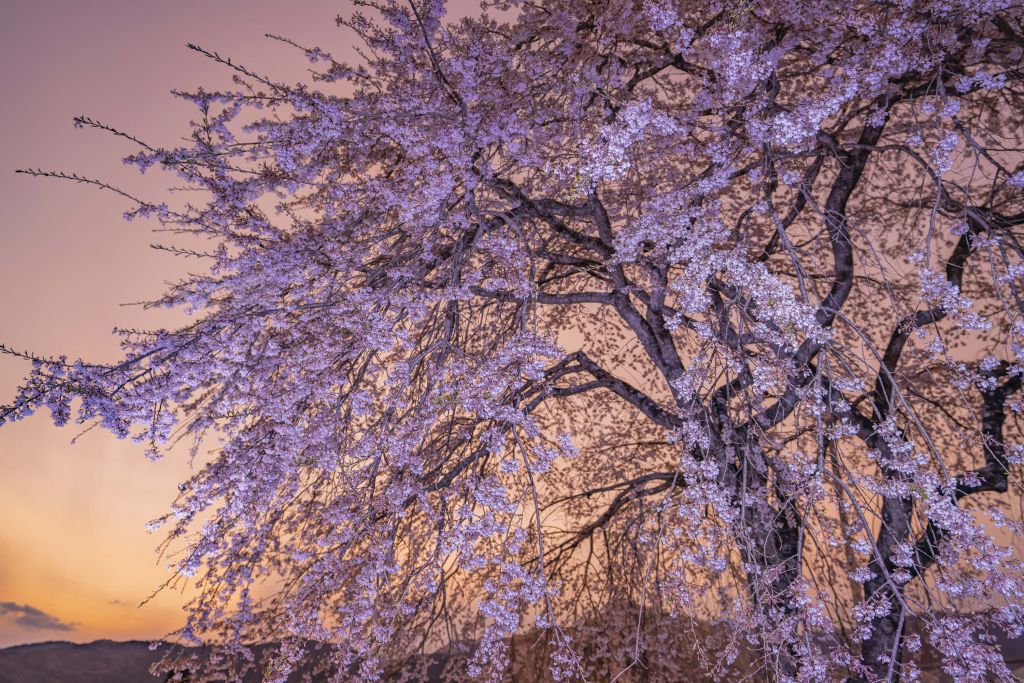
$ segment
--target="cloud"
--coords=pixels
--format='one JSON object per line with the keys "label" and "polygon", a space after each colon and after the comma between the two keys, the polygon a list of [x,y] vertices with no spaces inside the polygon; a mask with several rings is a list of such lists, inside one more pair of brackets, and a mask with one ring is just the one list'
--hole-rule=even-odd
{"label": "cloud", "polygon": [[7,616],[12,617],[15,624],[28,628],[44,630],[67,631],[74,630],[75,625],[63,622],[59,619],[44,612],[30,605],[11,602],[0,602],[0,616]]}

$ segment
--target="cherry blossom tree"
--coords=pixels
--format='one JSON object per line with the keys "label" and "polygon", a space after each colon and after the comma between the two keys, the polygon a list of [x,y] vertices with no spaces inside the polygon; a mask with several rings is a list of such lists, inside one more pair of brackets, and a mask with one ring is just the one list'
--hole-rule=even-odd
{"label": "cherry blossom tree", "polygon": [[[441,0],[375,0],[337,20],[363,56],[355,65],[273,35],[309,56],[315,76],[292,86],[196,45],[193,49],[235,71],[235,90],[180,93],[200,109],[189,145],[164,149],[85,116],[75,123],[129,137],[140,147],[126,162],[175,174],[206,199],[178,206],[152,202],[89,178],[41,169],[24,172],[88,183],[123,194],[129,213],[209,241],[209,249],[163,247],[207,267],[174,285],[153,305],[184,308],[194,321],[179,329],[122,332],[123,361],[105,365],[22,353],[34,367],[1,419],[19,420],[46,406],[56,422],[95,423],[142,444],[153,459],[183,441],[200,464],[165,517],[174,582],[195,581],[181,641],[217,644],[192,675],[247,665],[255,642],[280,643],[264,666],[266,681],[283,681],[315,654],[329,680],[375,680],[419,653],[450,653],[469,676],[502,681],[530,656],[555,680],[678,680],[683,677],[771,680],[915,680],[926,650],[955,681],[1012,680],[994,640],[1022,634],[1021,406],[1024,189],[1024,30],[1020,8],[1002,0],[811,1],[499,0],[471,19],[448,20]],[[696,663],[680,675],[679,643],[688,643]]]}

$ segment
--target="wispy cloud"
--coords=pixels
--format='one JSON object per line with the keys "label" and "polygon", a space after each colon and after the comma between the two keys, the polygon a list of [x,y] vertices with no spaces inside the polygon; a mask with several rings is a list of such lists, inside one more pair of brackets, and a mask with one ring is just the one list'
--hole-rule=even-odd
{"label": "wispy cloud", "polygon": [[75,628],[74,624],[69,624],[30,605],[11,602],[0,602],[0,616],[10,617],[15,624],[28,628],[44,630],[70,631]]}

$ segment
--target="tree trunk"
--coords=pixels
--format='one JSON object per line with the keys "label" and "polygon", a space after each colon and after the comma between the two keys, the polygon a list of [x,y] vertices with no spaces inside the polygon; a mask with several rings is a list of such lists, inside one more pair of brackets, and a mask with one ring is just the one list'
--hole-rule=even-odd
{"label": "tree trunk", "polygon": [[[777,624],[798,617],[792,605],[792,587],[801,575],[800,538],[801,518],[790,502],[772,504],[769,498],[769,485],[768,467],[758,443],[752,442],[737,448],[740,454],[738,470],[733,471],[734,500],[742,511],[741,522],[743,528],[738,539],[741,555],[746,563],[760,567],[760,574],[747,576],[748,590],[754,603],[758,606],[767,624]],[[799,658],[792,640],[778,642],[762,639],[766,654],[776,660],[775,673],[780,678],[794,678],[799,668]],[[783,502],[786,498],[778,489],[777,481],[775,500]],[[783,633],[793,634],[795,629],[777,629]]]}
{"label": "tree trunk", "polygon": [[[902,658],[902,636],[901,619],[903,615],[902,601],[903,586],[894,584],[887,576],[889,559],[899,543],[908,541],[910,537],[910,524],[914,501],[910,498],[884,497],[882,507],[882,524],[876,539],[877,554],[868,565],[875,575],[865,585],[865,603],[876,600],[889,602],[889,608],[885,614],[873,621],[869,638],[863,642],[862,651],[864,663],[870,671],[871,678],[861,676],[851,679],[857,683],[876,680],[887,681],[899,681],[899,665]],[[896,473],[886,472],[886,477],[894,477]]]}

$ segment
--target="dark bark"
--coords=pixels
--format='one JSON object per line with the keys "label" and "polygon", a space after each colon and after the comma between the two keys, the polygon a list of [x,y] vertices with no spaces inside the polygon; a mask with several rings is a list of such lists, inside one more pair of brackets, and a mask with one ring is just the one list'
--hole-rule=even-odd
{"label": "dark bark", "polygon": [[[898,682],[900,675],[899,664],[902,658],[902,644],[901,621],[906,617],[901,608],[902,587],[887,578],[899,569],[890,558],[896,542],[910,538],[909,513],[913,510],[910,499],[886,498],[883,504],[883,527],[877,539],[878,554],[869,566],[879,575],[864,585],[867,599],[891,600],[891,608],[887,614],[873,622],[871,635],[863,644],[863,659],[875,679]],[[956,477],[946,493],[956,502],[969,495],[986,491],[1005,492],[1008,487],[1008,466],[1003,438],[1006,402],[1009,396],[1021,388],[1021,377],[1015,376],[992,389],[982,392],[982,434],[984,442],[985,465]],[[922,576],[927,569],[937,561],[943,540],[950,531],[930,520],[925,530],[914,542],[913,566],[904,569],[912,578]],[[855,677],[852,681],[868,681],[866,677]],[[995,373],[1005,373],[1005,367],[1000,367]]]}

